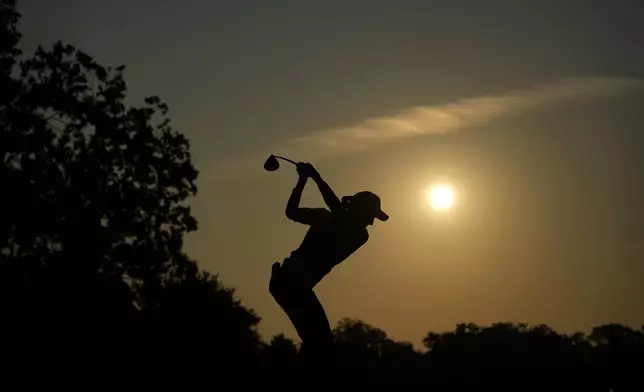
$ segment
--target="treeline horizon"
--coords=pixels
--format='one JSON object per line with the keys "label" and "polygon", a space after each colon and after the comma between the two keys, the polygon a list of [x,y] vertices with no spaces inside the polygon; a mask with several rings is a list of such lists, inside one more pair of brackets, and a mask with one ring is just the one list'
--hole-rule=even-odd
{"label": "treeline horizon", "polygon": [[[150,368],[159,373],[181,370],[216,372],[218,379],[239,383],[254,381],[271,384],[280,380],[240,378],[224,369],[301,369],[298,343],[279,334],[264,341],[257,332],[261,317],[238,300],[234,289],[224,285],[216,275],[203,270],[183,251],[183,236],[198,229],[198,223],[186,201],[196,194],[198,172],[192,164],[189,140],[171,125],[168,106],[156,96],[146,97],[140,106],[128,106],[124,66],[108,67],[98,64],[90,55],[61,41],[47,49],[39,47],[33,55],[25,56],[20,49],[19,15],[15,0],[0,0],[0,155],[3,161],[0,171],[0,312],[3,363],[23,363],[29,368],[73,363],[79,378],[81,368],[128,367],[132,369]],[[341,319],[334,330],[337,346],[334,367],[352,369],[360,382],[407,384],[468,383],[507,379],[509,373],[534,369],[537,383],[557,380],[606,388],[638,380],[636,376],[644,367],[644,325],[639,329],[612,323],[597,326],[589,333],[560,334],[546,325],[499,323],[488,326],[464,323],[447,332],[428,332],[419,351],[409,342],[392,340],[384,331],[357,319]]]}

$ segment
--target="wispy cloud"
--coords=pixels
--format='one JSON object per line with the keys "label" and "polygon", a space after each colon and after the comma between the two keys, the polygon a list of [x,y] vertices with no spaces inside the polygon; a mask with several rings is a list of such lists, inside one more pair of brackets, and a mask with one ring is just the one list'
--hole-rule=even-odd
{"label": "wispy cloud", "polygon": [[589,78],[565,79],[549,84],[540,85],[525,89],[510,91],[504,94],[468,98],[445,104],[430,106],[418,106],[405,109],[388,116],[374,117],[348,126],[317,130],[279,143],[274,150],[268,150],[257,157],[273,152],[298,157],[304,157],[308,160],[319,160],[372,149],[393,141],[422,136],[443,134],[465,130],[488,123],[497,119],[569,100],[582,100],[622,94],[635,91],[644,91],[644,80],[640,79],[606,77],[608,78]]}

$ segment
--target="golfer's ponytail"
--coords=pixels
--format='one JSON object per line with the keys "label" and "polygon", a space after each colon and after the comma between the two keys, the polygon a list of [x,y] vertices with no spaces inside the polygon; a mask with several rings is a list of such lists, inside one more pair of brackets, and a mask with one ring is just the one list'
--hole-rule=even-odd
{"label": "golfer's ponytail", "polygon": [[341,199],[342,204],[345,210],[348,210],[350,204],[352,200],[352,196],[343,196]]}

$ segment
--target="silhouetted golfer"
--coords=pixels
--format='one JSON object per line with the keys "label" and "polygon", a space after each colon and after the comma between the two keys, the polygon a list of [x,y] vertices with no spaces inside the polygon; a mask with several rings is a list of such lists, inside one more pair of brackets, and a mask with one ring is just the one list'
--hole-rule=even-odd
{"label": "silhouetted golfer", "polygon": [[[382,221],[388,220],[389,216],[381,210],[380,199],[377,195],[367,191],[343,197],[341,201],[310,163],[298,163],[297,168],[299,178],[286,206],[286,216],[293,221],[311,226],[301,245],[281,264],[277,262],[273,264],[269,288],[270,292],[292,322],[302,342],[302,351],[311,353],[318,359],[326,358],[333,346],[334,340],[328,319],[324,309],[313,290],[316,284],[337,265],[368,241],[367,225],[372,225],[376,218]],[[301,195],[308,178],[315,181],[328,208],[303,208],[299,206]]]}

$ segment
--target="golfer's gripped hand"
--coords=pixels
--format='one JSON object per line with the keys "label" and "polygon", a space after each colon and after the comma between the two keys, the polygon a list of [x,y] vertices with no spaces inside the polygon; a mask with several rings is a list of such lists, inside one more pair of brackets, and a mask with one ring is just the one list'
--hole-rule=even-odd
{"label": "golfer's gripped hand", "polygon": [[319,178],[319,174],[315,168],[309,163],[301,162],[299,162],[296,167],[296,169],[300,177],[316,179]]}

